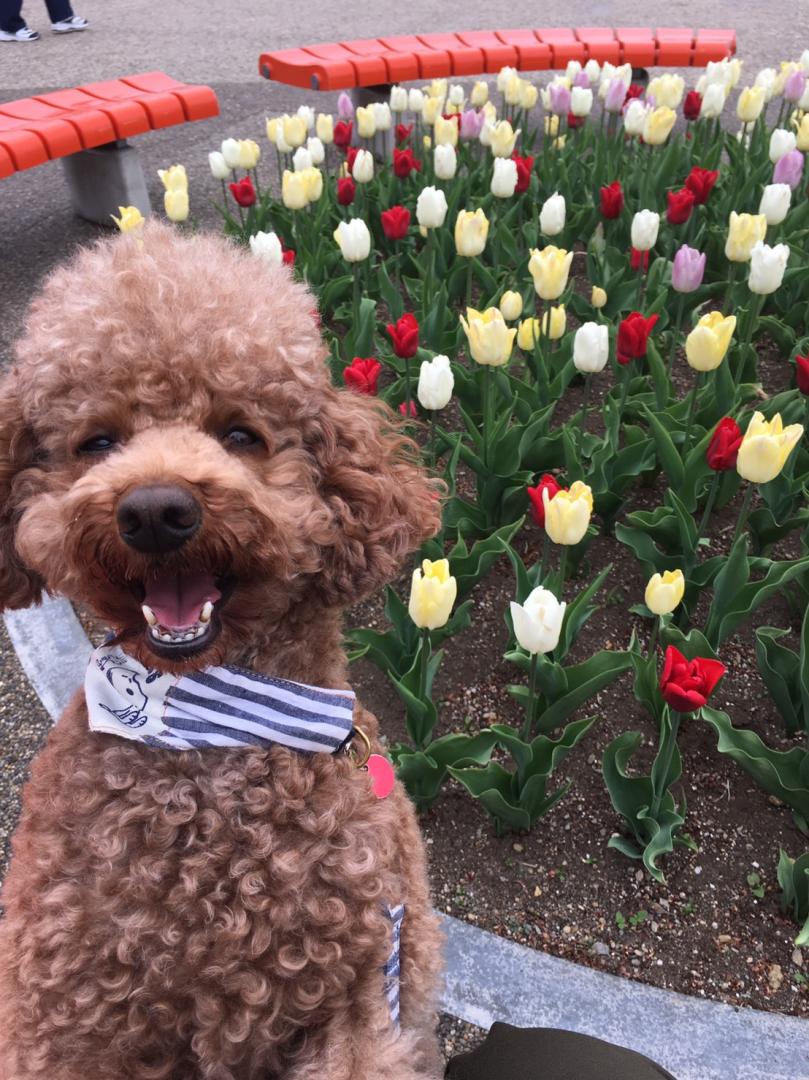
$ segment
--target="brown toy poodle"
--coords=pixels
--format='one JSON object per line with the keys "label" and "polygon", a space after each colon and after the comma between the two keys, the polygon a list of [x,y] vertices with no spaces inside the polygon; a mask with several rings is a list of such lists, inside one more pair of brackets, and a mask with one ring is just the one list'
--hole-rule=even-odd
{"label": "brown toy poodle", "polygon": [[[170,683],[219,665],[283,689],[285,680],[344,693],[349,685],[341,638],[341,611],[393,577],[410,551],[439,527],[439,493],[417,466],[414,449],[391,412],[375,400],[331,385],[311,294],[282,268],[272,268],[225,241],[148,225],[141,235],[102,241],[53,274],[34,303],[14,367],[0,386],[0,604],[25,607],[48,589],[87,605],[115,630],[113,645],[136,667]],[[378,799],[357,752],[304,752],[281,745],[174,746],[89,727],[85,694],[78,693],[33,764],[3,897],[7,915],[0,925],[0,1078],[10,1080],[414,1080],[439,1071],[434,1025],[440,946],[416,818],[402,788]],[[389,909],[402,904],[398,1023],[390,980],[397,927]],[[356,704],[352,722],[376,742],[377,720]]]}

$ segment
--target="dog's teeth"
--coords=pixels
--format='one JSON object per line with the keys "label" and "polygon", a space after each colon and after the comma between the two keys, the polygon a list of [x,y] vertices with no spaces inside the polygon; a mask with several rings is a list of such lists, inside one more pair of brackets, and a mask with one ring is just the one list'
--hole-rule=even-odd
{"label": "dog's teeth", "polygon": [[159,639],[161,636],[160,629],[155,626],[150,626],[150,632],[152,636]]}
{"label": "dog's teeth", "polygon": [[207,623],[210,621],[214,608],[213,603],[208,599],[203,606],[200,615],[200,622]]}
{"label": "dog's teeth", "polygon": [[142,604],[142,612],[147,623],[151,626],[157,625],[158,620],[151,608],[147,604]]}

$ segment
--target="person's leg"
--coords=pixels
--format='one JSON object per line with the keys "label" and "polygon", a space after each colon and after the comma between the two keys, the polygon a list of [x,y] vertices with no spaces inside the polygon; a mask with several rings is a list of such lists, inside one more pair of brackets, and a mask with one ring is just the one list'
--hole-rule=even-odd
{"label": "person's leg", "polygon": [[10,33],[15,33],[19,30],[25,27],[26,23],[21,16],[22,0],[0,0],[0,30]]}
{"label": "person's leg", "polygon": [[519,1029],[503,1023],[495,1023],[483,1044],[475,1050],[452,1059],[447,1068],[446,1077],[450,1080],[674,1080],[670,1073],[642,1055],[589,1036],[555,1029]]}
{"label": "person's leg", "polygon": [[59,22],[71,17],[74,13],[69,0],[46,0],[46,4],[51,23]]}

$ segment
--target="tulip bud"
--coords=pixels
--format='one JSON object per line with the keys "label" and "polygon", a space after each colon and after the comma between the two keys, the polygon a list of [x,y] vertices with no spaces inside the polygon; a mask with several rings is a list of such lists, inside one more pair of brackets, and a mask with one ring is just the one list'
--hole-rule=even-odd
{"label": "tulip bud", "polygon": [[643,135],[647,115],[650,111],[650,107],[636,97],[630,101],[624,114],[624,129],[627,134],[634,137],[639,137]]}
{"label": "tulip bud", "polygon": [[361,218],[353,218],[348,221],[341,221],[334,234],[342,255],[347,262],[353,263],[362,261],[369,257],[371,245],[371,236],[367,226]]}
{"label": "tulip bud", "polygon": [[432,186],[423,188],[418,197],[416,205],[416,215],[419,225],[424,229],[438,228],[444,225],[448,207],[446,197],[443,191]]}
{"label": "tulip bud", "polygon": [[796,144],[799,151],[806,153],[809,149],[809,103],[807,103],[807,110],[802,117],[796,135]]}
{"label": "tulip bud", "polygon": [[369,106],[373,113],[375,128],[377,132],[385,132],[390,130],[392,126],[392,116],[390,107],[387,102],[374,102]]}
{"label": "tulip bud", "polygon": [[762,484],[771,481],[780,474],[791,452],[803,436],[803,425],[793,424],[784,428],[780,414],[776,413],[771,421],[766,421],[762,413],[756,411],[749,423],[738,452],[736,467],[740,476],[752,483]]}
{"label": "tulip bud", "polygon": [[343,91],[338,97],[337,110],[339,116],[342,120],[349,121],[354,117],[354,106],[350,96]]}
{"label": "tulip bud", "polygon": [[334,139],[334,124],[332,115],[321,113],[317,115],[316,126],[316,135],[323,145],[330,145]]}
{"label": "tulip bud", "polygon": [[572,252],[549,245],[542,250],[532,249],[529,261],[529,270],[533,278],[536,292],[543,300],[556,300],[561,296],[567,285],[570,268],[573,256]]}
{"label": "tulip bud", "polygon": [[425,360],[421,363],[417,391],[417,398],[424,409],[437,411],[444,408],[450,400],[454,386],[454,378],[451,368],[449,359],[446,355],[438,354],[429,361]]}
{"label": "tulip bud", "polygon": [[730,214],[728,234],[725,247],[725,255],[730,261],[743,262],[749,261],[753,246],[759,242],[763,242],[766,236],[767,223],[765,215],[738,214],[734,210]]}
{"label": "tulip bud", "polygon": [[675,610],[683,598],[685,587],[685,580],[682,570],[677,569],[672,571],[665,571],[662,576],[657,572],[652,576],[647,584],[645,592],[645,604],[656,615],[660,616],[668,614]]}
{"label": "tulip bud", "polygon": [[463,106],[465,99],[465,92],[463,86],[456,84],[450,86],[448,94],[448,99],[449,103],[458,108]]}
{"label": "tulip bud", "polygon": [[791,190],[789,185],[784,183],[766,185],[762,194],[759,209],[759,215],[765,215],[768,226],[778,225],[784,220],[789,210],[791,199]]}
{"label": "tulip bud", "polygon": [[275,145],[277,142],[280,124],[279,123],[279,118],[266,118],[266,134],[269,142]]}
{"label": "tulip bud", "polygon": [[478,363],[485,366],[502,366],[509,360],[517,330],[508,328],[500,311],[492,307],[481,313],[471,308],[467,308],[467,318],[459,317],[468,340],[469,351],[473,359]]}
{"label": "tulip bud", "polygon": [[750,291],[759,295],[769,295],[778,289],[782,283],[790,251],[788,244],[778,244],[771,247],[762,242],[754,244],[751,252],[750,269],[748,284]]}
{"label": "tulip bud", "polygon": [[595,60],[591,59],[584,65],[584,71],[591,85],[593,85],[599,81],[601,71],[599,63]]}
{"label": "tulip bud", "polygon": [[306,121],[299,115],[293,116],[285,116],[282,118],[283,124],[283,135],[284,139],[289,146],[294,149],[303,144],[308,136],[308,129]]}
{"label": "tulip bud", "polygon": [[249,242],[252,253],[270,265],[281,265],[283,261],[283,251],[281,243],[275,232],[259,232],[249,237]]}
{"label": "tulip bud", "polygon": [[166,191],[188,191],[188,182],[185,168],[182,164],[177,164],[165,170],[158,170],[158,175],[161,180]]}
{"label": "tulip bud", "polygon": [[231,170],[228,166],[222,153],[218,151],[213,151],[208,154],[210,170],[215,179],[223,181],[227,180],[231,174]]}
{"label": "tulip bud", "polygon": [[514,131],[509,121],[503,120],[494,125],[490,135],[490,146],[494,157],[510,158],[514,150],[520,131]]}
{"label": "tulip bud", "polygon": [[305,180],[302,173],[285,170],[282,179],[282,200],[286,209],[297,210],[305,208],[309,201],[307,197]]}
{"label": "tulip bud", "polygon": [[364,149],[359,149],[355,157],[352,172],[353,179],[358,183],[369,183],[373,178],[374,171],[373,156],[370,152]]}
{"label": "tulip bud", "polygon": [[308,151],[311,161],[314,166],[318,166],[322,164],[325,159],[325,149],[323,144],[319,137],[311,137],[307,139],[306,148]]}
{"label": "tulip bud", "polygon": [[391,86],[390,97],[390,108],[393,113],[400,114],[406,111],[408,107],[408,90],[400,85]]}
{"label": "tulip bud", "polygon": [[765,103],[769,103],[774,95],[776,86],[776,71],[772,68],[766,68],[759,71],[755,80],[755,87],[763,89]]}
{"label": "tulip bud", "polygon": [[542,318],[541,329],[542,334],[546,336],[551,340],[558,340],[564,335],[566,328],[566,314],[564,305],[559,305],[550,308],[550,310],[545,312]]}
{"label": "tulip bud", "polygon": [[554,114],[545,115],[544,122],[544,130],[546,136],[555,137],[558,135],[559,127],[559,116]]}
{"label": "tulip bud", "polygon": [[696,326],[686,337],[686,356],[688,364],[695,370],[701,372],[711,371],[718,367],[726,355],[736,324],[735,316],[722,317],[721,312],[713,311],[701,317]]}
{"label": "tulip bud", "polygon": [[120,218],[110,215],[121,233],[125,234],[139,230],[143,225],[145,220],[140,210],[133,206],[119,207]]}
{"label": "tulip bud", "polygon": [[536,105],[538,98],[538,91],[537,87],[526,80],[520,80],[520,90],[518,104],[519,108],[526,110],[533,109]]}
{"label": "tulip bud", "polygon": [[453,119],[445,119],[440,115],[436,117],[434,128],[434,136],[436,144],[446,146],[454,147],[457,145],[459,132],[459,124]]}
{"label": "tulip bud", "polygon": [[516,108],[520,99],[520,88],[523,80],[519,76],[515,76],[509,80],[504,93],[504,97],[506,104]]}
{"label": "tulip bud", "polygon": [[593,286],[591,293],[591,303],[594,308],[599,309],[603,308],[606,305],[608,298],[606,291],[602,288],[598,286]]}
{"label": "tulip bud", "polygon": [[521,321],[518,328],[517,341],[518,347],[525,352],[529,352],[533,351],[536,343],[541,338],[541,330],[539,318],[528,318]]}
{"label": "tulip bud", "polygon": [[706,265],[706,255],[686,245],[682,245],[675,254],[672,269],[672,288],[681,293],[689,293],[695,291],[702,283]]}
{"label": "tulip bud", "polygon": [[539,218],[541,232],[547,236],[556,236],[564,230],[566,217],[566,210],[565,197],[556,192],[543,203]]}
{"label": "tulip bud", "polygon": [[237,140],[230,138],[223,141],[221,145],[221,152],[228,169],[239,168],[239,144]]}
{"label": "tulip bud", "polygon": [[565,602],[560,603],[550,591],[538,586],[529,595],[522,606],[512,600],[510,607],[515,636],[520,646],[531,655],[546,654],[557,647],[563,623],[566,606]]}
{"label": "tulip bud", "polygon": [[504,92],[508,83],[511,79],[519,74],[515,68],[507,66],[503,66],[499,71],[496,78],[496,85],[498,90],[502,93]]}
{"label": "tulip bud", "polygon": [[806,73],[799,69],[791,71],[785,81],[784,88],[784,97],[786,101],[794,104],[800,101],[806,90],[807,84],[807,80]]}
{"label": "tulip bud", "polygon": [[491,193],[499,198],[509,198],[513,196],[516,188],[517,180],[517,164],[511,159],[495,158],[491,186]]}
{"label": "tulip bud", "polygon": [[621,112],[626,98],[626,87],[623,81],[619,78],[613,78],[608,84],[604,98],[604,109],[610,113],[616,114]]}
{"label": "tulip bud", "polygon": [[579,327],[575,333],[573,347],[573,364],[580,373],[596,373],[602,371],[607,363],[609,351],[609,336],[607,326],[593,322],[586,322]]}
{"label": "tulip bud", "polygon": [[545,530],[553,543],[567,545],[577,545],[584,537],[589,526],[593,503],[592,492],[589,486],[581,481],[575,481],[568,490],[561,489],[551,499],[546,489],[543,493],[543,502],[545,510]]}
{"label": "tulip bud", "polygon": [[358,135],[362,138],[370,139],[376,134],[376,126],[374,113],[371,107],[358,106],[356,110],[355,115]]}
{"label": "tulip bud", "polygon": [[745,88],[741,93],[737,102],[737,116],[745,124],[755,122],[761,113],[765,103],[765,91],[761,86]]}
{"label": "tulip bud", "polygon": [[186,221],[189,214],[189,199],[187,190],[178,188],[166,190],[164,196],[164,204],[166,215],[172,222],[179,223]]}
{"label": "tulip bud", "polygon": [[295,152],[292,159],[293,165],[294,172],[300,172],[313,167],[313,160],[311,155],[307,148],[301,146]]}
{"label": "tulip bud", "polygon": [[489,93],[488,84],[481,80],[474,83],[470,96],[470,102],[473,107],[477,109],[481,108],[488,100]]}
{"label": "tulip bud", "polygon": [[660,145],[666,141],[676,121],[676,114],[671,108],[659,107],[646,114],[643,132],[644,142],[652,146]]}
{"label": "tulip bud", "polygon": [[420,89],[412,88],[408,92],[408,108],[410,112],[421,113],[424,103],[425,95]]}
{"label": "tulip bud", "polygon": [[434,151],[434,168],[437,179],[446,180],[452,179],[455,176],[457,168],[457,155],[453,146],[449,145],[437,145]]}
{"label": "tulip bud", "polygon": [[485,247],[488,234],[489,222],[481,208],[474,211],[462,211],[457,215],[455,230],[455,238],[456,250],[459,255],[467,257],[472,257],[480,255]]}
{"label": "tulip bud", "polygon": [[418,628],[434,630],[444,626],[448,620],[457,594],[457,584],[455,578],[450,575],[448,559],[433,561],[425,559],[421,568],[413,571],[410,597],[408,611],[411,619]]}
{"label": "tulip bud", "polygon": [[422,110],[422,119],[425,125],[430,126],[434,125],[438,117],[442,114],[444,102],[442,98],[428,97],[424,99]]}
{"label": "tulip bud", "polygon": [[313,131],[315,124],[315,115],[313,107],[303,104],[298,107],[296,115],[301,118],[304,122],[308,131]]}
{"label": "tulip bud", "polygon": [[571,92],[571,111],[575,117],[585,117],[591,114],[593,103],[593,93],[591,89],[574,86]]}
{"label": "tulip bud", "polygon": [[633,218],[631,228],[631,244],[637,251],[649,251],[657,242],[660,218],[658,213],[648,210],[643,210],[636,213]]}
{"label": "tulip bud", "polygon": [[716,84],[711,84],[706,87],[702,100],[700,110],[700,118],[707,119],[715,119],[719,117],[724,109],[727,95],[724,86]]}
{"label": "tulip bud", "polygon": [[769,144],[769,153],[770,161],[774,164],[778,162],[784,155],[796,149],[796,135],[784,129],[775,129],[772,133]]}
{"label": "tulip bud", "polygon": [[448,92],[448,84],[446,78],[434,78],[426,89],[428,96],[445,102]]}
{"label": "tulip bud", "polygon": [[307,201],[309,203],[313,203],[319,200],[323,191],[323,176],[319,169],[313,167],[309,167],[301,172],[301,176],[303,180]]}
{"label": "tulip bud", "polygon": [[773,183],[785,183],[793,190],[797,189],[802,179],[804,164],[803,154],[796,149],[784,154],[775,165],[773,172]]}
{"label": "tulip bud", "polygon": [[523,299],[519,292],[513,291],[506,291],[502,296],[499,307],[504,319],[511,321],[518,319],[522,313],[523,307]]}

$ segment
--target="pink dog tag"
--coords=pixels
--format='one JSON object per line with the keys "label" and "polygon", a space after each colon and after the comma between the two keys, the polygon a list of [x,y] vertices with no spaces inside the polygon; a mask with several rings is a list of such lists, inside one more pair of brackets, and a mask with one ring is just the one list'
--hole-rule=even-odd
{"label": "pink dog tag", "polygon": [[395,781],[395,773],[392,765],[386,757],[376,754],[371,754],[366,764],[371,780],[373,792],[378,799],[386,798],[393,789]]}

